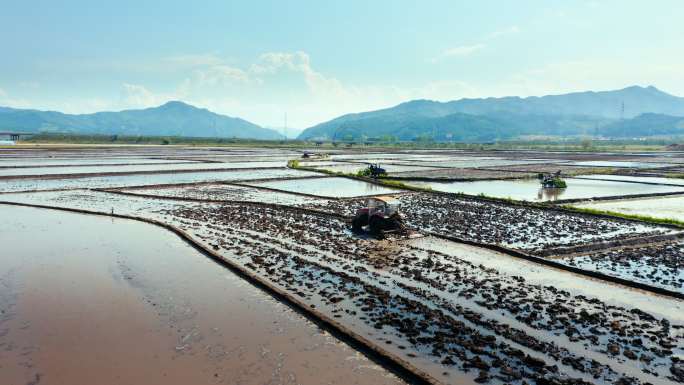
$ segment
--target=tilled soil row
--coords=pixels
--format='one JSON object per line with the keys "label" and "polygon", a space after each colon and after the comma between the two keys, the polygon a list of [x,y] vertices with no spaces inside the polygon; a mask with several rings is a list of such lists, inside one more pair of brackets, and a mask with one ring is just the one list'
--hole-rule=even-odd
{"label": "tilled soil row", "polygon": [[653,244],[677,240],[684,239],[684,232],[670,234],[634,237],[622,239],[606,241],[582,245],[553,248],[547,248],[535,254],[542,257],[562,257],[571,254],[588,254],[592,252],[607,252],[613,249],[628,247],[632,248],[640,246],[644,247]]}
{"label": "tilled soil row", "polygon": [[[516,361],[516,353],[507,345],[498,345],[499,356],[487,350],[495,340],[488,339],[471,327],[458,323],[449,313],[470,318],[470,322],[536,351],[548,354],[577,371],[589,373],[596,378],[608,376],[619,383],[639,383],[634,379],[621,377],[605,365],[587,361],[557,346],[540,341],[520,330],[482,317],[478,312],[469,313],[457,304],[445,312],[445,307],[429,308],[424,303],[437,302],[428,295],[423,294],[414,283],[404,287],[418,298],[413,300],[397,293],[387,279],[379,281],[380,286],[358,281],[360,273],[368,275],[368,258],[361,242],[352,238],[339,240],[337,234],[345,228],[344,222],[319,224],[301,213],[284,213],[268,208],[222,206],[217,209],[203,210],[189,209],[179,210],[174,213],[188,221],[186,225],[192,227],[210,224],[204,233],[216,249],[239,250],[238,256],[249,261],[245,265],[285,286],[302,297],[313,300],[317,292],[333,304],[359,302],[354,310],[346,309],[344,313],[363,312],[362,320],[369,320],[377,330],[390,326],[419,351],[427,348],[446,365],[460,363],[462,369],[476,367],[481,371],[477,377],[484,382],[501,375],[497,371],[513,369],[520,377],[545,383],[547,375],[563,383],[578,383],[554,378],[558,370],[523,354],[523,362]],[[539,287],[526,285],[523,277],[480,278],[493,272],[468,273],[458,266],[465,266],[477,270],[473,265],[461,260],[446,267],[436,263],[424,263],[401,252],[388,262],[392,273],[411,281],[429,285],[433,289],[452,293],[460,291],[459,296],[470,299],[477,295],[483,307],[495,311],[503,304],[510,303],[512,317],[532,327],[558,331],[578,341],[585,339],[612,355],[623,351],[627,358],[643,356],[642,362],[653,362],[653,370],[663,365],[656,357],[668,357],[672,352],[668,350],[682,341],[672,340],[669,322],[659,320],[637,309],[625,309],[603,304],[598,300],[579,296],[573,297],[552,287],[544,287],[542,296]],[[640,336],[654,332],[652,341],[660,341],[655,344],[642,342],[637,343],[621,336]],[[254,233],[264,235],[256,241],[235,241],[237,230],[243,230],[251,240]],[[295,239],[295,244],[316,244],[315,250],[297,248],[276,239]],[[506,293],[515,286],[520,290],[517,301],[511,302]],[[367,267],[348,265],[341,270],[330,265],[340,263],[339,259]],[[430,327],[433,322],[437,325],[446,322],[443,330],[452,330],[450,335]],[[320,250],[326,250],[336,255],[332,259]],[[541,369],[543,379],[536,377],[540,373],[530,366]],[[502,378],[509,381],[516,379],[506,374]],[[279,244],[281,248],[270,248],[271,243]],[[494,297],[487,290],[495,290],[498,296]],[[420,319],[429,321],[421,327]],[[562,307],[565,302],[573,302],[570,306]],[[334,282],[345,282],[335,287]],[[368,293],[375,294],[366,300]]]}
{"label": "tilled soil row", "polygon": [[[654,225],[640,221],[608,216],[580,213],[555,207],[524,205],[451,194],[420,193],[418,194],[405,194],[398,197],[402,204],[402,210],[408,223],[416,228],[484,243],[503,245],[511,248],[527,250],[533,254],[546,248],[574,246],[587,243],[590,238],[593,242],[632,238],[637,234],[648,235],[659,235],[675,229],[681,230],[678,226]],[[354,201],[337,202],[333,201],[326,205],[325,209],[347,215],[351,215],[364,204],[361,199]],[[310,204],[311,208],[323,209]]]}
{"label": "tilled soil row", "polygon": [[619,276],[607,274],[601,272],[577,267],[571,263],[562,263],[552,259],[542,258],[519,251],[496,245],[479,243],[437,233],[428,233],[433,236],[455,242],[481,247],[533,262],[557,269],[616,284],[665,296],[684,300],[684,293],[657,286],[619,277]]}
{"label": "tilled soil row", "polygon": [[575,256],[564,261],[565,264],[585,270],[592,268],[597,270],[609,268],[619,271],[624,275],[633,277],[637,279],[679,289],[681,293],[684,286],[684,279],[681,273],[684,269],[684,242],[664,242],[659,244],[645,245],[615,250],[606,250],[588,254]]}

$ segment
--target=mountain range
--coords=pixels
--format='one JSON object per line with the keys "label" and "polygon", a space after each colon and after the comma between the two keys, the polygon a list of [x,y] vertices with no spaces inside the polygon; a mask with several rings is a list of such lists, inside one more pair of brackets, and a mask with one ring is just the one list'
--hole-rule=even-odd
{"label": "mountain range", "polygon": [[[423,100],[409,101],[390,108],[366,112],[347,114],[306,129],[299,134],[298,139],[309,140],[357,141],[366,140],[490,142],[489,141],[527,138],[588,136],[609,138],[672,137],[684,136],[684,98],[668,94],[652,86],[647,87],[633,86],[618,90],[595,92],[591,91],[538,97],[515,97],[462,99],[446,102]],[[172,101],[157,107],[142,109],[72,115],[59,112],[0,107],[0,131],[27,132],[53,132],[82,134],[244,138],[267,140],[279,140],[285,138],[278,131],[260,126],[239,118],[222,115],[178,101]]]}
{"label": "mountain range", "polygon": [[403,103],[391,108],[345,115],[306,129],[300,134],[299,139],[310,140],[362,140],[370,138],[389,138],[395,140],[409,140],[426,139],[440,141],[453,141],[476,142],[529,137],[549,137],[586,135],[608,137],[677,136],[684,135],[684,98],[671,95],[652,86],[646,87],[633,86],[619,90],[595,92],[591,91],[526,98],[514,97],[467,99],[444,102],[425,100],[416,100]]}
{"label": "mountain range", "polygon": [[135,110],[127,110],[116,112],[102,112],[74,115],[58,112],[0,107],[0,130],[36,133],[41,132],[52,132],[83,134],[163,136],[234,138],[245,138],[267,140],[276,140],[283,139],[282,135],[274,130],[262,127],[242,119],[218,114],[177,101],[172,101],[157,107]]}

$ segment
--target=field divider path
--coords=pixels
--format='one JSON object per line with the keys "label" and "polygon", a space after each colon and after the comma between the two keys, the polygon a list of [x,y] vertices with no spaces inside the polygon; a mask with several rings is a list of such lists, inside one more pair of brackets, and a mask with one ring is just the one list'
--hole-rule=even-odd
{"label": "field divider path", "polygon": [[401,378],[412,384],[419,384],[439,385],[443,384],[436,379],[405,360],[388,351],[330,317],[312,308],[306,303],[248,270],[248,269],[226,258],[206,247],[196,240],[185,231],[172,225],[154,219],[122,214],[114,214],[88,210],[45,205],[0,201],[0,204],[14,206],[39,208],[93,215],[112,217],[139,221],[163,228],[175,234],[188,244],[203,254],[227,268],[239,276],[283,303],[330,333],[335,337],[359,351],[375,362],[385,367]]}

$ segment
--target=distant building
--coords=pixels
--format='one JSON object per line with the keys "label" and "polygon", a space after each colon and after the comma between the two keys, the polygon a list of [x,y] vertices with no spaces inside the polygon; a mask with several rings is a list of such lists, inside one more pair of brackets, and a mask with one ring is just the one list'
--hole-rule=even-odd
{"label": "distant building", "polygon": [[16,141],[17,141],[23,136],[29,136],[34,135],[33,133],[11,132],[4,132],[0,131],[0,143],[7,145],[14,145]]}

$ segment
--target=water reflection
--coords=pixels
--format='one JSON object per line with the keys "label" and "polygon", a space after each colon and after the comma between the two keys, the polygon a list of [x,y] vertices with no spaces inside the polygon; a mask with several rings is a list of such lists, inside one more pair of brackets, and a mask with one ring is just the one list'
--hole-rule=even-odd
{"label": "water reflection", "polygon": [[554,201],[559,199],[564,193],[567,190],[563,188],[545,188],[541,187],[538,191],[537,196],[537,200],[544,201]]}

